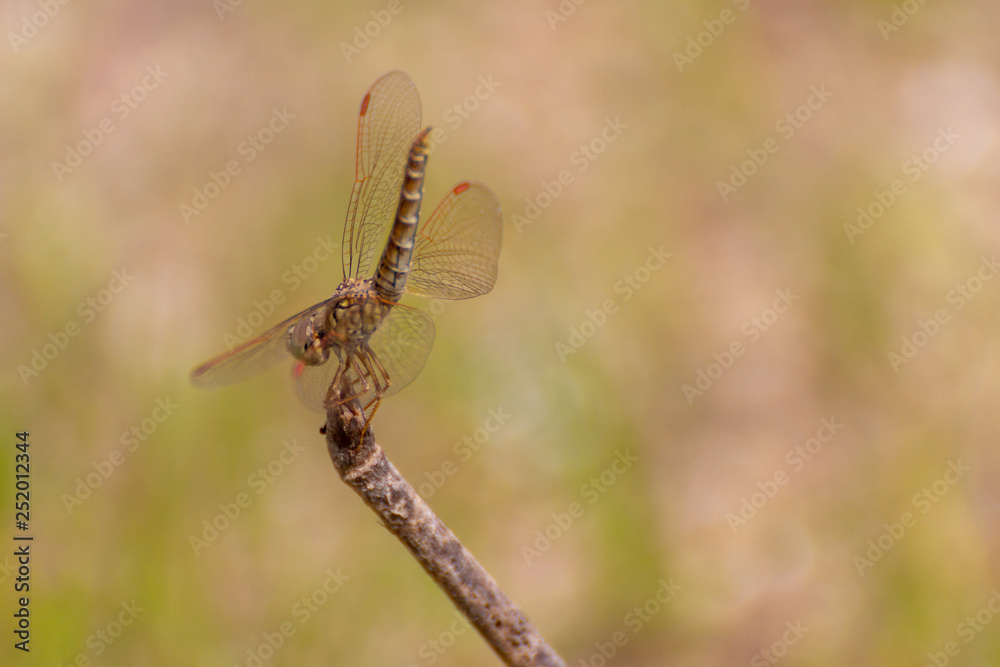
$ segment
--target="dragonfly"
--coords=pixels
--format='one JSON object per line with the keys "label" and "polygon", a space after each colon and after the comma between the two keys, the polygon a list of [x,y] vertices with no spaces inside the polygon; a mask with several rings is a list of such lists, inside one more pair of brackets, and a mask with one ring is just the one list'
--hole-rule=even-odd
{"label": "dragonfly", "polygon": [[191,372],[191,382],[198,388],[215,388],[246,380],[290,357],[294,360],[292,375],[300,400],[315,412],[357,398],[366,408],[405,387],[420,373],[432,348],[435,326],[427,312],[399,303],[403,294],[455,301],[487,294],[495,285],[502,234],[500,203],[494,193],[478,182],[463,182],[453,187],[418,231],[430,128],[421,129],[421,101],[411,78],[399,70],[379,77],[362,100],[358,123],[355,178],[342,238],[343,278],[331,297],[278,324],[266,333],[204,363]]}

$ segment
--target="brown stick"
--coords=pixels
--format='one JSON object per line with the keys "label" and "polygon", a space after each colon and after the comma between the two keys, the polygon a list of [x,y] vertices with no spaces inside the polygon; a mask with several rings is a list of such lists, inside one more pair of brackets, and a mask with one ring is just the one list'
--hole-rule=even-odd
{"label": "brown stick", "polygon": [[565,667],[564,661],[548,644],[484,569],[386,458],[370,427],[366,428],[366,418],[359,403],[356,399],[339,405],[328,405],[325,429],[330,456],[341,478],[359,494],[366,504],[376,512],[385,526],[402,542],[507,665],[522,667]]}

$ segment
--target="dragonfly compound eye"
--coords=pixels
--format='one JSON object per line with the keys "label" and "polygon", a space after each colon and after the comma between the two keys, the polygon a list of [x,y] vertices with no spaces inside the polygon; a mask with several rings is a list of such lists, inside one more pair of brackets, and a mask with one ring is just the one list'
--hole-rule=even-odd
{"label": "dragonfly compound eye", "polygon": [[314,328],[311,318],[306,318],[296,324],[290,329],[287,344],[289,352],[298,360],[307,365],[318,365],[324,363],[329,357],[329,350],[322,347],[322,337]]}

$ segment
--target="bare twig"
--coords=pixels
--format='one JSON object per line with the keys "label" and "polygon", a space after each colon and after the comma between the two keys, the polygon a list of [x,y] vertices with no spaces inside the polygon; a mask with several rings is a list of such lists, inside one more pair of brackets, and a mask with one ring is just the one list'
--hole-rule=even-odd
{"label": "bare twig", "polygon": [[531,667],[565,667],[564,661],[549,645],[484,569],[386,458],[366,420],[357,399],[328,407],[325,429],[330,456],[341,478],[359,494],[368,506],[376,512],[385,526],[402,542],[507,665]]}

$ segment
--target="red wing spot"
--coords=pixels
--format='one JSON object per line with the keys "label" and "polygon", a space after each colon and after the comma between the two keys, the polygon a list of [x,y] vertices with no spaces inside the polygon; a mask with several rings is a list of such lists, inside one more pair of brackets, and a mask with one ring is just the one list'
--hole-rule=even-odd
{"label": "red wing spot", "polygon": [[465,191],[470,187],[470,183],[465,182],[456,186],[453,190],[453,194],[458,195]]}
{"label": "red wing spot", "polygon": [[362,116],[365,114],[369,104],[371,95],[372,94],[368,93],[363,100],[361,107],[360,114]]}

